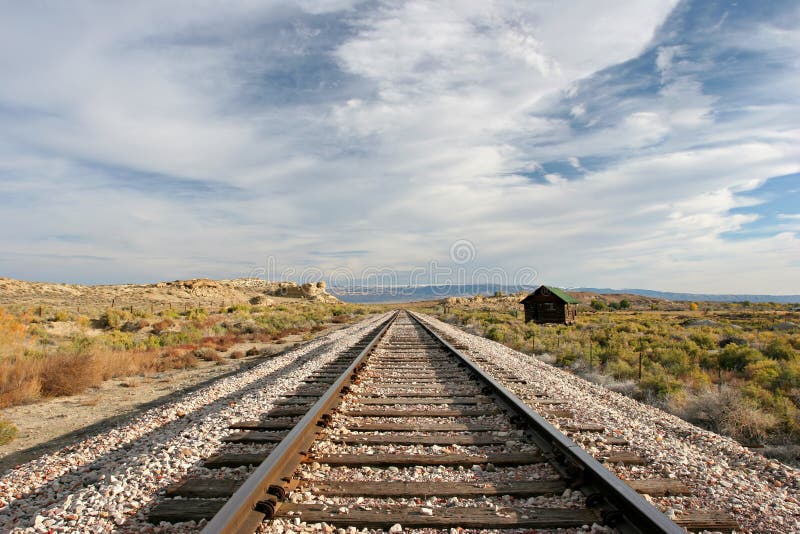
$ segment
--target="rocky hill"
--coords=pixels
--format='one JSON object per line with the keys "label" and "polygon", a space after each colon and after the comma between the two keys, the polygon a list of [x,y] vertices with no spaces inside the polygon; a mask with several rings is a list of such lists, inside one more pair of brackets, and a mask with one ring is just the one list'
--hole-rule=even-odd
{"label": "rocky hill", "polygon": [[327,293],[324,282],[299,285],[293,282],[269,282],[259,279],[212,280],[206,279],[179,280],[152,284],[99,285],[95,286],[21,281],[7,278],[0,278],[0,305],[47,306],[88,309],[102,309],[112,307],[126,307],[162,309],[168,307],[228,306],[240,303],[268,304],[276,299],[303,299],[336,302],[337,298]]}

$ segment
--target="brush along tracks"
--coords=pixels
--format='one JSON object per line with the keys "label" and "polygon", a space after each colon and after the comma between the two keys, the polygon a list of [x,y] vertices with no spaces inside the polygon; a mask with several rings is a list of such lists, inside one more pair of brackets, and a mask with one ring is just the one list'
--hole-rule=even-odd
{"label": "brush along tracks", "polygon": [[[150,510],[151,523],[210,519],[205,532],[255,531],[268,518],[280,532],[284,523],[325,523],[337,527],[388,529],[398,524],[405,528],[579,529],[597,523],[614,527],[621,532],[683,532],[683,527],[694,529],[730,530],[736,527],[728,518],[700,511],[683,515],[679,527],[636,493],[685,493],[689,489],[671,478],[623,483],[599,462],[646,462],[623,448],[625,444],[609,435],[610,454],[598,462],[482,369],[492,362],[474,362],[416,317],[403,312],[393,316],[338,359],[309,377],[306,384],[259,420],[234,424],[224,451],[206,461],[207,477],[190,479],[167,490],[167,498]],[[543,394],[528,400],[543,412],[558,410],[560,402]],[[573,432],[603,432],[599,427],[575,423]],[[504,376],[503,381],[513,384],[516,377]]]}

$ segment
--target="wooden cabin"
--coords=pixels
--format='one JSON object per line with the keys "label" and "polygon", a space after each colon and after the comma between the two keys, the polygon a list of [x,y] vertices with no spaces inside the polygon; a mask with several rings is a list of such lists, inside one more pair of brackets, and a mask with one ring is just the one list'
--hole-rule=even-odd
{"label": "wooden cabin", "polygon": [[525,322],[533,321],[539,324],[551,323],[570,324],[576,321],[578,301],[559,288],[542,285],[520,302],[524,305],[525,317]]}

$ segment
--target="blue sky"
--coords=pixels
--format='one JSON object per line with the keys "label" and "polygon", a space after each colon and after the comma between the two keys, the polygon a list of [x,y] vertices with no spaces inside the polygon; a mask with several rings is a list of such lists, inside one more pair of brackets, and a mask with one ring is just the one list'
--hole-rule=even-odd
{"label": "blue sky", "polygon": [[[175,2],[1,2],[0,41],[0,276],[81,283],[144,282],[198,276],[229,278],[277,270],[296,277],[316,273],[399,272],[400,280],[424,266],[536,272],[536,281],[567,286],[641,287],[664,290],[736,293],[800,293],[800,6],[794,1],[518,1],[398,2],[334,0],[283,2]],[[468,263],[452,257],[451,248],[466,239],[471,247]]]}

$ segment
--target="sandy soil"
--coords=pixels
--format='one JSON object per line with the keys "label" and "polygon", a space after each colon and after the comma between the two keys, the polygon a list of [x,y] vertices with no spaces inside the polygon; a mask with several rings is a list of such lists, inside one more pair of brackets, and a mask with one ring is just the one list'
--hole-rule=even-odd
{"label": "sandy soil", "polygon": [[[268,358],[292,348],[303,341],[301,336],[289,336],[280,343],[257,343],[251,342],[234,345],[224,356],[236,350],[244,351],[255,346],[266,354],[234,360],[225,358],[223,362],[201,362],[195,369],[181,370],[172,370],[148,376],[136,376],[106,381],[99,388],[92,388],[81,394],[67,397],[61,397],[27,405],[10,407],[2,410],[2,416],[17,426],[19,430],[17,437],[10,443],[0,447],[0,474],[10,468],[118,425],[122,422],[150,408],[171,401],[175,396],[200,387],[221,377],[247,369]],[[316,333],[314,337],[325,335],[336,329],[348,326],[336,324]]]}

